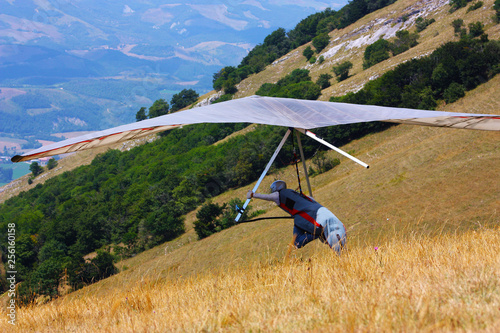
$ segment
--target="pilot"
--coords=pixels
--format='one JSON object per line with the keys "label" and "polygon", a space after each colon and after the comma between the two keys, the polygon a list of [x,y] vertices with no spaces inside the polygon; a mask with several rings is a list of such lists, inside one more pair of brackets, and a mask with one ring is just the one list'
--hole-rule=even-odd
{"label": "pilot", "polygon": [[280,179],[271,184],[271,194],[264,194],[254,193],[251,189],[247,194],[247,199],[255,198],[274,202],[285,211],[293,216],[294,220],[294,226],[293,230],[294,240],[294,245],[299,248],[317,238],[326,243],[339,254],[345,245],[346,237],[346,231],[344,225],[334,214],[310,197],[287,188],[286,183]]}

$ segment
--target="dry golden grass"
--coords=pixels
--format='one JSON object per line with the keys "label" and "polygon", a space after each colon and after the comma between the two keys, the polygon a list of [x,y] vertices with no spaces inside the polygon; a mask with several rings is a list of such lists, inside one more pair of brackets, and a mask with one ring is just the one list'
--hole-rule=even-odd
{"label": "dry golden grass", "polygon": [[[500,229],[483,229],[458,234],[443,234],[432,237],[421,236],[412,233],[394,234],[392,240],[385,243],[351,247],[338,258],[325,246],[314,246],[314,253],[306,260],[299,258],[295,250],[286,258],[251,262],[237,269],[230,267],[185,278],[157,279],[153,276],[148,276],[126,289],[99,296],[81,293],[78,298],[68,298],[40,306],[19,309],[15,332],[159,332],[284,331],[288,332],[317,331],[327,332],[336,331],[376,332],[398,331],[421,332],[444,331],[499,331],[500,324]],[[12,328],[2,320],[0,330],[5,331]]]}

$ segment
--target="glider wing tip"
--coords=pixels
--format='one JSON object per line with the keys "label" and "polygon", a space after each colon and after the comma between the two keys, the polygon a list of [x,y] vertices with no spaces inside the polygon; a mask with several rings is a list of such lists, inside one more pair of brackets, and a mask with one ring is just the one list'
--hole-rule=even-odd
{"label": "glider wing tip", "polygon": [[16,155],[12,157],[11,160],[11,161],[15,163],[18,162],[22,161],[23,156],[19,155]]}

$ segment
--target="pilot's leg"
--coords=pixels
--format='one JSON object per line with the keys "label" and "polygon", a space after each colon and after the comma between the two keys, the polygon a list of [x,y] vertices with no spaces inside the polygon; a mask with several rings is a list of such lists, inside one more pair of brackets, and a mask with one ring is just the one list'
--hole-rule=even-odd
{"label": "pilot's leg", "polygon": [[297,248],[301,248],[302,247],[311,241],[318,237],[301,229],[294,225],[293,233],[295,238],[294,244]]}

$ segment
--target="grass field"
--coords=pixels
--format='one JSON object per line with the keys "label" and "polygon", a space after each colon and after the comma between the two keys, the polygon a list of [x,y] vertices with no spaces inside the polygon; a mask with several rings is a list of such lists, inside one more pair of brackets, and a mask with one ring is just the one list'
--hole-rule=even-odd
{"label": "grass field", "polygon": [[[312,255],[307,259],[302,258],[293,250],[280,259],[259,260],[237,268],[229,267],[181,279],[177,277],[162,279],[150,275],[121,291],[98,296],[81,291],[77,297],[60,300],[40,307],[34,306],[19,310],[16,332],[214,332],[223,331],[268,332],[272,331],[287,332],[318,331],[384,332],[393,331],[423,332],[444,331],[498,331],[500,327],[500,229],[481,229],[458,234],[449,233],[430,237],[410,233],[394,234],[391,241],[371,246],[352,246],[339,257],[335,255],[326,247],[315,244]],[[4,332],[10,327],[3,321],[0,327]],[[269,253],[269,258],[274,258],[275,253]]]}

